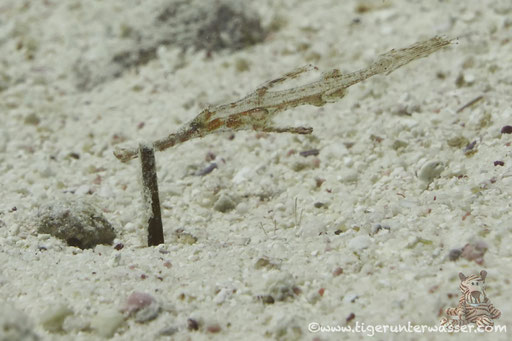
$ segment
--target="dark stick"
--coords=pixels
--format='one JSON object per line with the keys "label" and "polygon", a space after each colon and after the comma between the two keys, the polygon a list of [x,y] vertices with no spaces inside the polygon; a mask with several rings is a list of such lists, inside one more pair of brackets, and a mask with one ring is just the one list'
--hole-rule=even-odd
{"label": "dark stick", "polygon": [[469,107],[483,99],[484,97],[485,96],[481,95],[477,97],[464,105],[457,110],[456,113],[460,113],[461,112],[465,109]]}
{"label": "dark stick", "polygon": [[156,167],[153,147],[148,145],[140,144],[139,147],[139,154],[141,162],[142,174],[143,196],[145,205],[147,205],[146,210],[151,206],[151,211],[148,218],[148,246],[155,246],[159,244],[163,244],[164,240],[162,223],[158,189]]}

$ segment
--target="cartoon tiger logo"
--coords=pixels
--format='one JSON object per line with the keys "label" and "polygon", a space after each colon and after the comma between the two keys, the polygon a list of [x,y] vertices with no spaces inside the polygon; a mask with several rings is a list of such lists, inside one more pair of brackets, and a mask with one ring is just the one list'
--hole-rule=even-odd
{"label": "cartoon tiger logo", "polygon": [[497,319],[501,316],[501,312],[492,305],[485,292],[485,279],[487,275],[486,271],[482,270],[479,275],[471,275],[467,277],[462,273],[459,273],[461,294],[457,308],[447,308],[446,313],[449,317],[443,317],[440,321],[441,326],[450,326],[452,327],[465,325],[470,323],[474,323],[479,327],[483,328],[494,325],[493,320]]}

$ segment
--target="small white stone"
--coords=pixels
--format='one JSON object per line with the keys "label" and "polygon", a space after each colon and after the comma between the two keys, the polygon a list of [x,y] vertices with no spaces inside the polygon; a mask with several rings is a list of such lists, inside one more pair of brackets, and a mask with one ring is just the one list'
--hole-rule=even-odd
{"label": "small white stone", "polygon": [[134,232],[136,229],[136,227],[134,223],[130,222],[126,223],[128,224],[125,224],[124,228],[126,232]]}
{"label": "small white stone", "polygon": [[236,211],[240,214],[245,214],[249,212],[249,207],[246,203],[242,202],[243,203],[239,203],[236,207]]}
{"label": "small white stone", "polygon": [[356,182],[358,179],[358,172],[356,171],[349,171],[348,173],[343,176],[342,175],[341,182],[345,183],[349,183]]}
{"label": "small white stone", "polygon": [[354,162],[353,158],[349,157],[344,157],[343,162],[346,167],[350,167],[349,168],[353,166]]}
{"label": "small white stone", "polygon": [[235,174],[232,180],[233,183],[235,184],[239,184],[245,181],[249,178],[251,177],[252,168],[250,167],[244,167]]}
{"label": "small white stone", "polygon": [[350,249],[357,250],[362,250],[367,248],[373,243],[373,239],[367,235],[360,235],[355,237],[349,241],[348,246]]}
{"label": "small white stone", "polygon": [[120,265],[121,259],[121,254],[119,253],[112,253],[109,260],[107,262],[108,266],[112,267],[116,267]]}
{"label": "small white stone", "polygon": [[81,196],[85,195],[90,192],[90,187],[86,185],[82,185],[76,189],[75,192],[76,195]]}
{"label": "small white stone", "polygon": [[475,81],[475,76],[472,74],[464,74],[464,82],[469,85],[473,84]]}
{"label": "small white stone", "polygon": [[213,301],[217,304],[222,304],[230,295],[231,297],[232,290],[227,289],[229,288],[224,288],[219,291],[219,292],[215,297]]}
{"label": "small white stone", "polygon": [[46,166],[46,167],[41,168],[39,172],[40,172],[41,177],[45,178],[49,178],[54,176],[56,174],[50,166]]}
{"label": "small white stone", "polygon": [[436,161],[431,161],[427,162],[423,165],[418,173],[418,178],[422,181],[429,184],[430,183],[436,178],[440,176],[445,167],[443,163],[439,161],[435,160]]}
{"label": "small white stone", "polygon": [[112,337],[116,331],[121,325],[123,323],[124,317],[121,313],[116,310],[112,309],[107,309],[109,310],[100,311],[96,316],[92,318],[91,323],[91,327],[95,330],[97,334],[103,337],[108,338]]}

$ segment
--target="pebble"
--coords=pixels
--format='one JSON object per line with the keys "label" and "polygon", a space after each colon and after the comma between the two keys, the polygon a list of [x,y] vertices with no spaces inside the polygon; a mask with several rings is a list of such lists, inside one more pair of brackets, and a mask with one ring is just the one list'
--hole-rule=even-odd
{"label": "pebble", "polygon": [[187,329],[190,330],[194,330],[194,331],[199,329],[199,322],[197,320],[190,318],[187,321]]}
{"label": "pebble", "polygon": [[440,176],[445,167],[443,163],[437,160],[435,161],[426,162],[421,168],[418,174],[418,178],[423,182],[429,184],[436,178]]}
{"label": "pebble", "polygon": [[367,235],[358,235],[350,240],[348,244],[348,247],[353,250],[362,250],[367,248],[373,243],[373,239]]}
{"label": "pebble", "polygon": [[128,313],[129,314],[136,312],[145,307],[148,306],[153,303],[154,299],[151,295],[145,293],[134,291],[128,298],[122,310]]}
{"label": "pebble", "polygon": [[125,305],[122,310],[130,315],[135,315],[135,321],[141,323],[146,322],[152,320],[156,318],[160,312],[160,305],[150,294],[134,291],[128,298]]}
{"label": "pebble", "polygon": [[248,213],[250,208],[247,203],[241,202],[243,203],[239,203],[236,207],[236,210],[238,214],[244,215]]}
{"label": "pebble", "polygon": [[114,309],[106,309],[108,310],[99,311],[97,315],[92,318],[91,323],[91,328],[100,336],[107,338],[109,338],[113,336],[118,328],[123,324],[124,318],[123,314]]}
{"label": "pebble", "polygon": [[354,161],[352,157],[344,157],[343,160],[344,165],[349,168],[353,166],[354,165]]}
{"label": "pebble", "polygon": [[224,289],[220,290],[213,300],[214,303],[219,305],[223,303],[230,295],[229,291],[225,288],[222,288]]}
{"label": "pebble", "polygon": [[236,207],[236,204],[230,196],[224,194],[223,193],[215,203],[214,206],[214,210],[224,213],[228,212],[232,210]]}
{"label": "pebble", "polygon": [[332,273],[333,277],[336,277],[341,275],[342,273],[343,275],[343,268],[339,267],[337,267]]}
{"label": "pebble", "polygon": [[159,335],[164,336],[171,336],[175,334],[175,333],[179,331],[179,328],[176,327],[171,325],[166,327],[161,330],[160,329]]}
{"label": "pebble", "polygon": [[125,232],[130,232],[132,233],[136,231],[136,225],[134,223],[130,222],[129,222],[125,224],[124,228]]}
{"label": "pebble", "polygon": [[233,177],[232,182],[235,184],[239,184],[246,181],[254,176],[254,172],[252,168],[250,167],[244,167],[238,171]]}
{"label": "pebble", "polygon": [[120,265],[121,261],[121,254],[117,253],[112,253],[108,261],[107,260],[107,265],[113,268],[114,268]]}
{"label": "pebble", "polygon": [[306,157],[311,156],[315,156],[319,155],[319,150],[317,149],[312,149],[308,150],[302,151],[298,154],[301,156]]}
{"label": "pebble", "polygon": [[74,246],[83,249],[92,248],[99,244],[111,244],[116,236],[114,229],[108,220],[102,214],[98,209],[84,202],[74,201],[61,201],[49,204],[43,207],[39,212],[36,218],[37,219],[38,233],[49,234],[64,241],[70,246]]}
{"label": "pebble", "polygon": [[208,326],[207,326],[206,330],[211,333],[218,333],[222,330],[221,329],[220,325],[216,324],[212,324]]}
{"label": "pebble", "polygon": [[447,144],[451,147],[458,148],[462,148],[468,145],[469,144],[469,140],[466,137],[457,135],[459,136],[455,136],[447,140]]}
{"label": "pebble", "polygon": [[271,304],[277,301],[284,301],[288,299],[292,299],[296,297],[296,293],[299,290],[294,278],[291,274],[284,272],[271,272],[266,276],[266,280],[263,284],[262,293],[261,297],[264,303]]}
{"label": "pebble", "polygon": [[346,174],[342,176],[339,180],[343,183],[352,183],[357,181],[358,180],[359,172],[355,170],[351,170],[351,171],[346,172]]}
{"label": "pebble", "polygon": [[512,126],[508,125],[504,126],[503,126],[501,130],[501,134],[512,134]]}
{"label": "pebble", "polygon": [[462,257],[469,261],[474,261],[478,264],[482,265],[484,261],[483,258],[489,247],[487,243],[483,239],[472,243],[467,244],[462,248],[462,252],[461,257]]}
{"label": "pebble", "polygon": [[187,232],[180,228],[175,231],[175,235],[176,235],[178,241],[183,244],[187,245],[191,245],[196,243],[198,239],[193,235]]}
{"label": "pebble", "polygon": [[161,310],[161,309],[160,305],[156,302],[154,301],[153,303],[148,306],[147,306],[136,312],[135,317],[135,321],[139,323],[142,323],[150,321],[156,318],[159,314]]}
{"label": "pebble", "polygon": [[371,233],[372,235],[378,233],[379,231],[384,230],[390,231],[390,226],[386,225],[376,224],[372,226]]}
{"label": "pebble", "polygon": [[462,250],[460,249],[453,249],[451,250],[450,251],[448,257],[450,261],[455,261],[461,256],[462,252]]}
{"label": "pebble", "polygon": [[215,169],[218,168],[217,163],[211,163],[210,165],[196,172],[195,175],[200,176],[204,176],[210,173]]}

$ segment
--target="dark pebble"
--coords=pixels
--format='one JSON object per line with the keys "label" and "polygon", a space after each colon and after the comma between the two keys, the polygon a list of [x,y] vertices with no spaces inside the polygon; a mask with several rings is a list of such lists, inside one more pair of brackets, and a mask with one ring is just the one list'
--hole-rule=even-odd
{"label": "dark pebble", "polygon": [[316,156],[319,155],[319,150],[317,149],[310,149],[312,150],[303,151],[298,154],[304,157],[312,156]]}
{"label": "dark pebble", "polygon": [[354,313],[350,313],[348,317],[346,319],[347,324],[349,322],[355,318],[355,314]]}
{"label": "dark pebble", "polygon": [[512,126],[508,125],[507,125],[503,127],[502,126],[501,133],[504,134],[512,134]]}
{"label": "dark pebble", "polygon": [[455,261],[461,256],[462,252],[462,250],[460,249],[451,249],[449,253],[449,260],[451,261]]}
{"label": "dark pebble", "polygon": [[264,295],[260,297],[259,297],[265,305],[266,304],[274,304],[275,300],[274,299],[271,295]]}
{"label": "dark pebble", "polygon": [[187,321],[187,327],[189,330],[193,330],[195,331],[199,329],[199,324],[196,320],[189,318]]}
{"label": "dark pebble", "polygon": [[325,204],[321,202],[316,202],[315,204],[314,202],[314,207],[317,208],[322,208]]}

